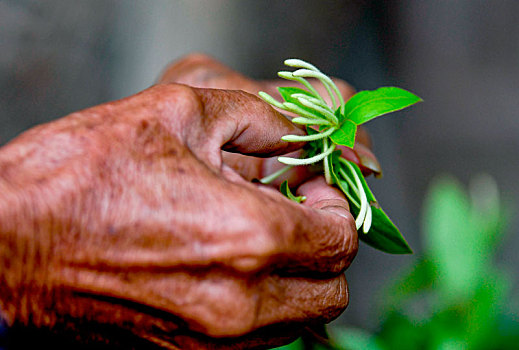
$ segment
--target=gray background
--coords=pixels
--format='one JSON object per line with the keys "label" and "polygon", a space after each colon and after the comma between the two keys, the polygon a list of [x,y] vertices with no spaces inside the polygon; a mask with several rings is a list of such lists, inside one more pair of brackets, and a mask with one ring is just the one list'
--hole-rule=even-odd
{"label": "gray background", "polygon": [[[385,174],[382,180],[369,180],[382,205],[401,229],[416,252],[420,252],[420,211],[427,186],[437,174],[450,173],[466,183],[472,175],[483,171],[495,177],[506,199],[517,207],[519,162],[519,42],[519,1],[434,0],[372,1],[237,1],[211,0],[167,1],[1,0],[0,8],[0,145],[32,126],[96,104],[132,94],[151,85],[168,62],[196,50],[210,54],[237,70],[256,78],[273,78],[286,57],[299,57],[309,60],[326,72],[349,81],[358,89],[370,89],[385,85],[396,85],[412,91],[424,98],[424,103],[393,117],[380,119],[368,125]],[[371,329],[376,322],[372,310],[378,289],[400,268],[413,260],[413,256],[391,256],[361,245],[358,257],[347,272],[351,294],[351,305],[339,321]],[[519,265],[517,220],[513,220],[506,244],[499,258],[503,268],[515,271]]]}

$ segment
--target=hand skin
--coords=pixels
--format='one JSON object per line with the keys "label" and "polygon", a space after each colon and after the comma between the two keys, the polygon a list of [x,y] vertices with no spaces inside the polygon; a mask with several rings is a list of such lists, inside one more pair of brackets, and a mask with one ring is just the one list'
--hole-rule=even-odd
{"label": "hand skin", "polygon": [[[309,198],[303,205],[291,202],[272,187],[254,184],[248,180],[267,175],[269,157],[297,150],[303,145],[279,141],[284,134],[303,134],[284,117],[258,98],[244,91],[227,89],[256,90],[244,81],[232,81],[234,76],[219,78],[230,85],[215,89],[177,84],[170,74],[189,70],[172,66],[160,83],[136,95],[75,113],[51,123],[31,129],[0,149],[0,310],[9,326],[42,329],[89,344],[105,344],[127,348],[152,345],[173,349],[224,349],[263,348],[284,344],[294,339],[305,326],[329,322],[341,314],[348,304],[347,284],[343,273],[356,254],[358,243],[354,220],[350,214],[347,202],[338,190],[326,185],[322,177],[310,178],[308,173],[295,172],[290,175],[300,185],[296,192]],[[197,58],[212,61],[204,56],[190,56],[180,63]]]}

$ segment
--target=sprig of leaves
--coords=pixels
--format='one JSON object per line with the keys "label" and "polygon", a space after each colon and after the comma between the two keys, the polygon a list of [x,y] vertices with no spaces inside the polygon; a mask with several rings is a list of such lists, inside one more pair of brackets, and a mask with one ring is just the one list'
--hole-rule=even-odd
{"label": "sprig of leaves", "polygon": [[281,185],[280,188],[280,192],[288,198],[293,201],[300,203],[306,200],[306,197],[304,196],[295,196],[291,191],[288,184],[288,181],[285,180]]}
{"label": "sprig of leaves", "polygon": [[[307,135],[285,135],[281,139],[288,142],[306,142],[303,158],[278,157],[279,161],[288,166],[260,181],[267,184],[293,166],[308,165],[322,162],[324,174],[327,183],[336,185],[347,196],[352,213],[356,216],[356,228],[364,233],[360,239],[372,246],[383,251],[396,254],[411,253],[411,249],[397,228],[381,208],[369,188],[359,168],[355,163],[340,157],[341,151],[335,149],[339,145],[353,148],[358,126],[378,117],[410,106],[423,100],[410,92],[396,87],[384,87],[371,91],[361,91],[345,102],[336,84],[312,64],[299,59],[289,59],[284,62],[287,66],[296,68],[294,72],[282,71],[277,74],[282,78],[300,83],[303,87],[279,87],[278,90],[283,99],[283,103],[264,92],[260,92],[259,96],[275,107],[297,115],[291,122],[306,126]],[[307,78],[317,78],[330,96],[331,107],[309,82]],[[281,185],[281,192],[291,199],[300,202],[304,199],[292,195],[286,181]]]}

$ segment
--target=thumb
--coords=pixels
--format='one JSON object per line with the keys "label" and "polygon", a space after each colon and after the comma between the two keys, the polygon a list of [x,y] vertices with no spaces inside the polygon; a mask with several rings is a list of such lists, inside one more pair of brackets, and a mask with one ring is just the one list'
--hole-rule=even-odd
{"label": "thumb", "polygon": [[281,141],[281,137],[288,134],[302,135],[303,131],[296,127],[285,117],[259,98],[243,91],[195,88],[191,88],[198,98],[201,106],[201,112],[195,123],[196,131],[189,133],[190,137],[188,145],[193,151],[212,154],[214,156],[219,155],[221,150],[255,156],[267,157],[286,153],[302,147],[304,143],[292,143]]}

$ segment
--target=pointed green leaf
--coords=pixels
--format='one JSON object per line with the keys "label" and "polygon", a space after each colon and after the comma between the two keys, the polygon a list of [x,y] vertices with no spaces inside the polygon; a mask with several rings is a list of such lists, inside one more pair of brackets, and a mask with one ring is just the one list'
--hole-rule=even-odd
{"label": "pointed green leaf", "polygon": [[356,94],[348,100],[345,106],[345,119],[353,121],[355,124],[360,125],[379,116],[406,108],[422,100],[421,98],[408,91],[395,87],[384,87],[370,91],[362,91]]}
{"label": "pointed green leaf", "polygon": [[307,197],[301,196],[294,196],[291,191],[288,185],[288,182],[285,180],[280,186],[280,192],[284,195],[291,200],[296,202],[299,203],[303,202],[306,198]]}
{"label": "pointed green leaf", "polygon": [[[360,179],[368,200],[371,206],[372,214],[372,224],[370,229],[367,234],[359,234],[360,239],[373,247],[388,253],[397,254],[408,254],[413,252],[398,229],[381,208],[368,186],[358,166],[354,163],[350,162],[355,170]],[[359,208],[353,205],[349,207],[353,215],[357,216],[359,212]],[[347,166],[343,165],[342,168],[347,175],[352,176]]]}
{"label": "pointed green leaf", "polygon": [[372,205],[372,224],[368,234],[360,234],[359,237],[363,242],[385,252],[393,254],[410,254],[413,252],[403,237],[399,230],[380,207],[376,207]]}
{"label": "pointed green leaf", "polygon": [[376,339],[376,335],[360,329],[352,328],[340,327],[342,328],[336,328],[331,333],[333,342],[331,342],[337,346],[335,347],[339,349],[358,350],[381,350],[385,349],[378,344]]}
{"label": "pointed green leaf", "polygon": [[341,127],[330,135],[330,138],[335,144],[342,145],[353,148],[355,141],[355,137],[357,129],[357,125],[350,120],[345,120],[341,123]]}

